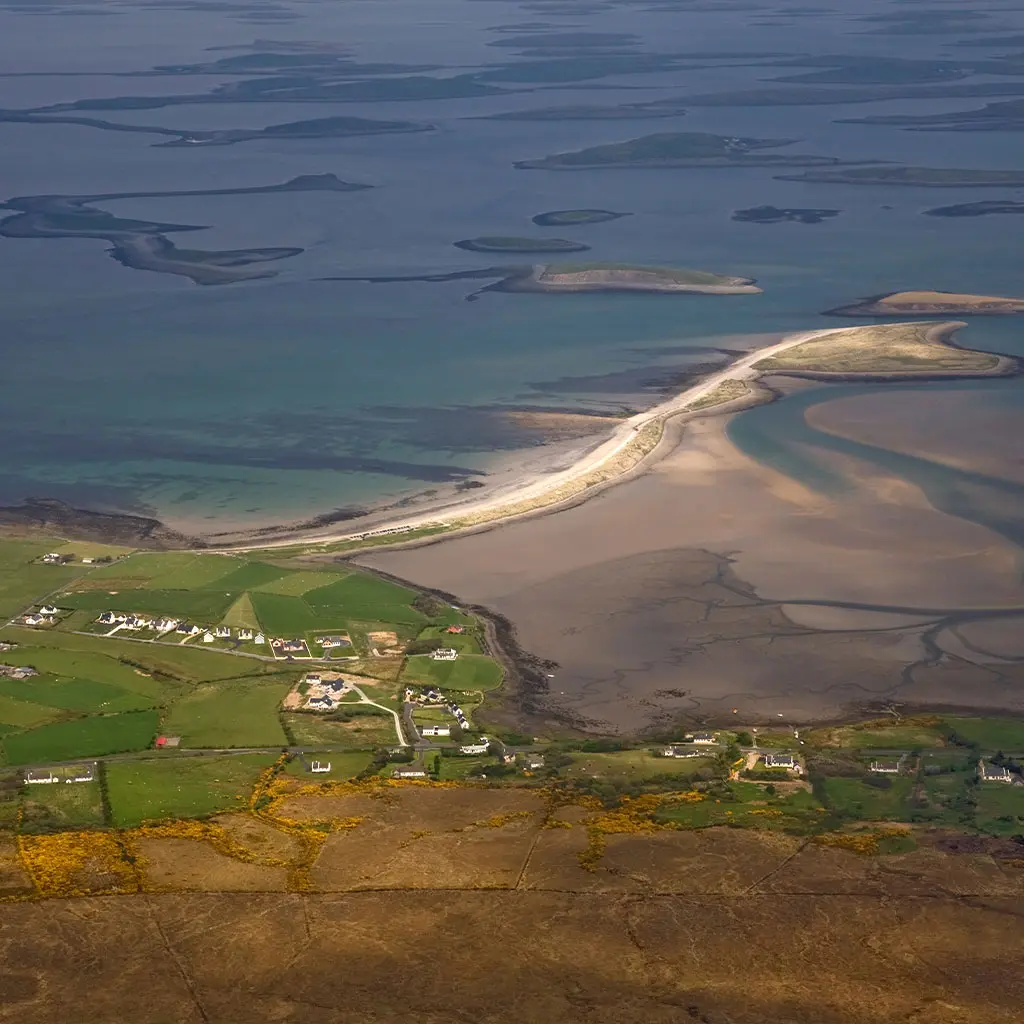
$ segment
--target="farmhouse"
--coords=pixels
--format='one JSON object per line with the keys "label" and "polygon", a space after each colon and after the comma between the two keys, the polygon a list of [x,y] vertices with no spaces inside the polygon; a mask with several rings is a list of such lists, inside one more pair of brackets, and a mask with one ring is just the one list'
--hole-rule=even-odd
{"label": "farmhouse", "polygon": [[76,766],[67,770],[67,773],[64,778],[64,783],[87,783],[95,780],[95,764],[87,766]]}
{"label": "farmhouse", "polygon": [[451,733],[450,727],[446,726],[438,726],[425,726],[420,731],[422,736],[427,737],[448,737]]}
{"label": "farmhouse", "polygon": [[530,771],[539,769],[544,767],[545,763],[543,755],[537,754],[524,754],[522,764],[525,769]]}
{"label": "farmhouse", "polygon": [[431,656],[433,660],[444,661],[453,661],[457,659],[458,655],[458,651],[452,648],[437,648],[432,652]]}
{"label": "farmhouse", "polygon": [[312,710],[333,710],[337,703],[332,697],[326,695],[310,697],[306,703],[306,707]]}
{"label": "farmhouse", "polygon": [[899,774],[900,770],[900,762],[885,762],[873,761],[870,765],[870,771],[874,773],[887,774]]}
{"label": "farmhouse", "polygon": [[180,746],[181,737],[176,735],[160,735],[155,741],[155,747],[159,749],[174,748]]}
{"label": "farmhouse", "polygon": [[275,639],[271,641],[271,646],[284,653],[306,653],[306,646],[304,641],[300,639],[292,639],[288,640],[280,639]]}
{"label": "farmhouse", "polygon": [[429,773],[421,766],[408,765],[404,766],[399,766],[392,770],[392,777],[397,779],[426,778]]}
{"label": "farmhouse", "polygon": [[214,634],[208,631],[204,635],[202,641],[204,643],[213,643],[215,639]]}
{"label": "farmhouse", "polygon": [[322,682],[322,679],[320,675],[315,673],[310,673],[305,676],[305,682],[311,686],[320,686]]}
{"label": "farmhouse", "polygon": [[663,756],[677,758],[692,758],[701,756],[701,752],[688,747],[672,744],[663,749]]}
{"label": "farmhouse", "polygon": [[461,754],[466,755],[478,755],[485,754],[489,751],[490,743],[486,736],[481,736],[479,742],[461,745],[459,749]]}
{"label": "farmhouse", "polygon": [[43,769],[41,770],[30,770],[25,773],[25,782],[28,784],[48,784],[60,782],[60,778],[49,769]]}
{"label": "farmhouse", "polygon": [[4,652],[12,650],[17,648],[17,643],[5,641],[0,642],[0,652]]}
{"label": "farmhouse", "polygon": [[227,626],[217,626],[214,631],[214,637],[221,639],[227,639],[231,637],[231,628]]}
{"label": "farmhouse", "polygon": [[37,670],[30,666],[16,666],[0,664],[0,677],[4,677],[16,680],[23,680],[38,675]]}
{"label": "farmhouse", "polygon": [[783,768],[792,770],[798,767],[797,763],[792,755],[786,754],[765,754],[764,759],[764,764],[766,768]]}
{"label": "farmhouse", "polygon": [[978,779],[984,782],[993,782],[1013,783],[1013,774],[1006,768],[1001,766],[986,764],[983,760],[979,760],[978,767]]}
{"label": "farmhouse", "polygon": [[52,552],[44,555],[41,561],[45,564],[62,564],[66,561],[70,561],[73,556],[59,554],[61,553]]}
{"label": "farmhouse", "polygon": [[328,773],[331,769],[331,762],[322,762],[318,760],[313,760],[310,765],[310,771],[313,773]]}
{"label": "farmhouse", "polygon": [[346,646],[351,646],[351,641],[341,636],[326,636],[317,638],[317,643],[324,649],[329,649]]}
{"label": "farmhouse", "polygon": [[253,630],[245,628],[239,629],[238,639],[244,641],[251,641],[254,636]]}
{"label": "farmhouse", "polygon": [[47,616],[54,616],[60,613],[60,609],[52,605],[45,605],[40,608],[40,614]]}

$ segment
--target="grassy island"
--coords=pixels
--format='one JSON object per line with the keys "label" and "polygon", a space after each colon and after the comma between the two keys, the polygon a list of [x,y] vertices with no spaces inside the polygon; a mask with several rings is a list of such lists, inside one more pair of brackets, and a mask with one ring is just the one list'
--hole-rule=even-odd
{"label": "grassy island", "polygon": [[1024,214],[1024,202],[1009,200],[984,200],[979,202],[952,205],[934,208],[924,211],[924,215],[950,218],[983,216],[993,214]]}
{"label": "grassy island", "polygon": [[800,174],[776,176],[777,180],[810,182],[829,184],[871,185],[902,185],[924,187],[1024,187],[1024,171],[1014,170],[988,170],[880,165],[865,167],[850,167],[833,170],[810,170]]}
{"label": "grassy island", "polygon": [[532,220],[534,224],[545,227],[575,225],[605,222],[633,215],[631,214],[598,209],[570,209],[545,212],[534,216]]}
{"label": "grassy island", "polygon": [[838,216],[841,211],[832,209],[796,208],[778,208],[770,205],[748,208],[734,211],[731,220],[750,223],[769,224],[788,222],[807,224],[816,224],[828,219]]}
{"label": "grassy island", "polygon": [[1004,373],[1012,363],[992,354],[958,347],[951,342],[951,337],[964,323],[954,321],[939,324],[919,323],[874,325],[827,332],[754,364],[755,369],[764,372],[778,371],[814,374],[876,376],[947,375],[951,376],[990,375]]}
{"label": "grassy island", "polygon": [[687,133],[659,133],[617,143],[592,147],[577,151],[551,155],[545,158],[517,162],[514,166],[520,169],[572,170],[606,168],[679,168],[709,166],[799,166],[835,165],[841,163],[837,158],[790,154],[761,153],[757,151],[791,145],[796,139],[768,139],[717,135],[709,133]]}
{"label": "grassy island", "polygon": [[500,283],[500,289],[508,291],[556,292],[603,291],[640,291],[673,293],[752,294],[761,292],[752,279],[695,270],[610,263],[564,263],[535,266],[526,274],[513,276]]}
{"label": "grassy island", "polygon": [[457,241],[452,245],[464,250],[489,253],[510,253],[514,254],[533,253],[582,252],[591,249],[588,245],[570,240],[557,238],[533,238],[510,236],[482,236],[476,238]]}
{"label": "grassy island", "polygon": [[868,298],[856,303],[829,310],[825,315],[860,317],[906,315],[910,316],[929,315],[1003,315],[1024,312],[1024,299],[922,290],[891,293]]}

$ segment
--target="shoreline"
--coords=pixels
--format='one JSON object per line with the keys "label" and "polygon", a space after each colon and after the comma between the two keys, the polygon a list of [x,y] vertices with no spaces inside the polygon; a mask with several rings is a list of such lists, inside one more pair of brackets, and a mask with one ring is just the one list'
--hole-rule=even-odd
{"label": "shoreline", "polygon": [[[663,402],[625,420],[606,437],[564,470],[517,479],[509,486],[483,498],[454,500],[427,512],[370,523],[371,530],[318,533],[300,530],[262,543],[244,540],[218,549],[228,551],[271,550],[299,545],[324,546],[349,544],[359,551],[386,543],[390,546],[424,543],[457,535],[569,506],[631,476],[647,466],[662,445],[666,424],[681,417],[733,411],[780,397],[760,382],[762,377],[781,376],[838,382],[915,381],[982,378],[1011,376],[1021,372],[1019,359],[994,354],[996,362],[990,369],[973,371],[889,371],[876,374],[760,369],[757,364],[791,348],[849,330],[847,326],[788,334],[776,343],[748,353]],[[967,324],[959,320],[928,325],[926,340],[961,350],[952,337]],[[737,381],[746,387],[746,393],[706,405],[699,404],[719,388]],[[370,540],[366,547],[355,546]]]}

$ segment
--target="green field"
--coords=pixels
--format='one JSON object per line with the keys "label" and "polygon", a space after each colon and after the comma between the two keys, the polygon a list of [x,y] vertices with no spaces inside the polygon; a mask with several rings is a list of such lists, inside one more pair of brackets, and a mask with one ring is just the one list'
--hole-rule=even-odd
{"label": "green field", "polygon": [[301,596],[311,590],[327,586],[343,578],[347,574],[331,571],[295,571],[274,581],[264,583],[252,589],[284,596]]}
{"label": "green field", "polygon": [[26,786],[26,793],[22,801],[21,832],[48,832],[69,829],[100,827],[104,824],[102,802],[99,783],[95,781],[90,783],[57,783]]}
{"label": "green field", "polygon": [[679,759],[653,756],[646,748],[602,753],[581,753],[572,755],[573,763],[563,773],[569,777],[614,777],[632,779],[648,778],[665,775],[691,776],[702,769],[706,769],[710,763],[710,758]]}
{"label": "green field", "polygon": [[226,682],[204,683],[172,706],[164,724],[165,731],[173,735],[180,735],[182,747],[198,748],[221,747],[267,747],[287,744],[279,721],[278,710],[281,701],[294,682],[294,673],[271,680],[246,678]]}
{"label": "green field", "polygon": [[993,835],[1006,836],[1024,835],[1024,787],[995,782],[981,783],[977,788],[975,822],[979,830]]}
{"label": "green field", "polygon": [[287,714],[282,716],[288,729],[299,745],[314,747],[353,749],[372,749],[397,745],[397,739],[393,717],[382,712],[361,715],[347,722],[335,720],[316,714]]}
{"label": "green field", "polygon": [[255,591],[250,594],[253,607],[262,629],[268,636],[293,638],[302,636],[306,633],[318,630],[339,630],[345,628],[346,620],[342,613],[327,609],[314,609],[301,597],[296,597]]}
{"label": "green field", "polygon": [[206,589],[222,591],[243,592],[276,581],[291,574],[289,570],[259,562],[250,562],[239,565],[226,575],[219,577],[214,581],[207,585]]}
{"label": "green field", "polygon": [[154,706],[154,700],[115,686],[86,679],[70,679],[65,677],[41,676],[25,680],[14,680],[0,677],[0,695],[22,700],[27,700],[56,709],[85,712],[97,712],[108,713],[149,708]]}
{"label": "green field", "polygon": [[1009,753],[1024,753],[1024,721],[1018,719],[1004,718],[951,718],[944,724],[959,736],[979,746],[982,750],[994,752],[1000,750]]}
{"label": "green field", "polygon": [[24,700],[0,695],[0,725],[9,727],[8,732],[40,725],[59,717],[59,711]]}
{"label": "green field", "polygon": [[16,765],[65,761],[83,757],[93,757],[122,752],[144,750],[152,744],[158,728],[158,712],[148,710],[51,723],[25,732],[11,734],[3,738],[2,744],[8,763]]}
{"label": "green field", "polygon": [[112,763],[107,766],[108,792],[114,823],[121,827],[130,827],[154,820],[203,816],[245,806],[259,773],[277,759],[273,754],[248,754],[242,755],[158,759]]}
{"label": "green field", "polygon": [[347,752],[331,751],[304,751],[305,758],[307,762],[318,761],[331,764],[331,772],[314,774],[307,770],[302,760],[297,757],[290,760],[285,767],[286,773],[308,782],[325,781],[333,779],[352,779],[367,768],[373,759],[373,752],[368,750]]}
{"label": "green field", "polygon": [[942,722],[934,725],[900,724],[889,726],[873,724],[868,727],[850,726],[811,734],[809,739],[812,743],[819,742],[831,747],[860,750],[881,749],[911,750],[942,746],[944,734],[949,730]]}
{"label": "green field", "polygon": [[454,662],[435,661],[428,655],[408,657],[400,678],[400,683],[430,684],[458,691],[483,691],[495,689],[501,684],[503,673],[500,665],[491,658],[481,655],[462,655]]}
{"label": "green field", "polygon": [[417,596],[415,591],[363,574],[353,573],[328,585],[307,591],[303,599],[320,613],[336,612],[347,618],[352,617],[368,620],[397,623],[422,623],[426,621],[426,617],[409,606]]}
{"label": "green field", "polygon": [[235,628],[249,628],[255,630],[260,630],[260,624],[252,604],[251,594],[245,593],[229,608],[220,623]]}
{"label": "green field", "polygon": [[106,610],[145,614],[152,616],[169,615],[199,620],[199,624],[210,624],[219,621],[238,597],[238,593],[204,590],[162,589],[141,589],[119,590],[114,596],[103,590],[86,590],[62,595],[58,600],[61,608],[94,610],[97,615]]}
{"label": "green field", "polygon": [[804,790],[798,790],[785,796],[768,794],[764,788],[751,783],[731,782],[724,789],[721,796],[707,796],[703,800],[671,802],[659,810],[658,819],[683,827],[700,828],[717,825],[729,825],[770,829],[789,829],[807,832],[814,831],[820,821],[825,817],[824,810],[812,794]]}
{"label": "green field", "polygon": [[910,812],[910,796],[914,786],[913,779],[903,776],[878,776],[891,784],[886,788],[878,788],[867,784],[859,778],[837,777],[826,778],[823,783],[824,794],[830,808],[848,818],[860,820],[907,820]]}

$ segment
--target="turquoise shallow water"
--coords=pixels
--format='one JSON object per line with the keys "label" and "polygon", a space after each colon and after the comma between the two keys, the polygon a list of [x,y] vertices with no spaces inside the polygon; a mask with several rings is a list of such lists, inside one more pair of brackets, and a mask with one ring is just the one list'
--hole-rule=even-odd
{"label": "turquoise shallow water", "polygon": [[[488,468],[495,439],[453,426],[453,410],[497,404],[615,407],[638,396],[581,390],[573,378],[682,363],[687,349],[734,343],[737,337],[835,325],[820,312],[864,295],[911,286],[1019,294],[1019,227],[1010,216],[952,220],[920,216],[927,206],[1013,195],[1012,191],[829,187],[777,181],[764,169],[555,173],[513,170],[513,161],[659,131],[684,130],[797,138],[802,152],[956,166],[1019,167],[1021,137],[1008,132],[953,136],[833,123],[837,117],[979,106],[981,101],[906,101],[856,106],[692,109],[686,117],[652,121],[524,123],[474,120],[479,114],[558,103],[612,103],[751,86],[782,71],[749,66],[703,67],[550,88],[534,83],[515,95],[431,102],[182,106],[102,115],[128,123],[194,128],[256,126],[335,114],[430,121],[435,133],[345,140],[263,141],[203,150],[152,148],[156,138],[65,126],[0,124],[3,196],[256,186],[325,171],[376,186],[371,192],[123,200],[103,207],[120,216],[211,225],[181,243],[206,248],[302,246],[275,279],[204,290],[185,280],[126,269],[107,257],[102,240],[0,239],[3,387],[0,423],[0,502],[45,495],[99,507],[150,511],[171,521],[214,528],[298,518],[438,486]],[[205,48],[249,43],[254,37],[337,41],[351,47],[358,59],[440,63],[446,74],[517,59],[513,51],[486,47],[495,26],[539,19],[512,2],[280,4],[280,24],[258,25],[220,9],[132,10],[91,18],[0,7],[0,67],[39,76],[0,78],[0,105],[18,108],[85,97],[197,92],[229,79],[113,77],[158,65],[213,59]],[[529,233],[537,211],[590,205],[633,213],[628,218],[563,233],[593,245],[593,258],[690,266],[757,277],[766,293],[736,298],[490,295],[467,304],[473,282],[378,285],[316,280],[324,276],[443,273],[497,262],[451,248],[451,241],[480,234]],[[952,40],[938,36],[865,37],[847,6],[768,27],[740,9],[705,11],[612,4],[587,17],[541,16],[559,30],[636,31],[643,52],[763,49],[938,56]],[[841,208],[837,219],[815,226],[742,224],[728,219],[734,208],[765,204]],[[739,442],[769,458],[768,428],[799,434],[797,407],[786,404],[745,414],[733,431]],[[964,341],[1019,353],[1021,330],[1013,322],[976,321]]]}

